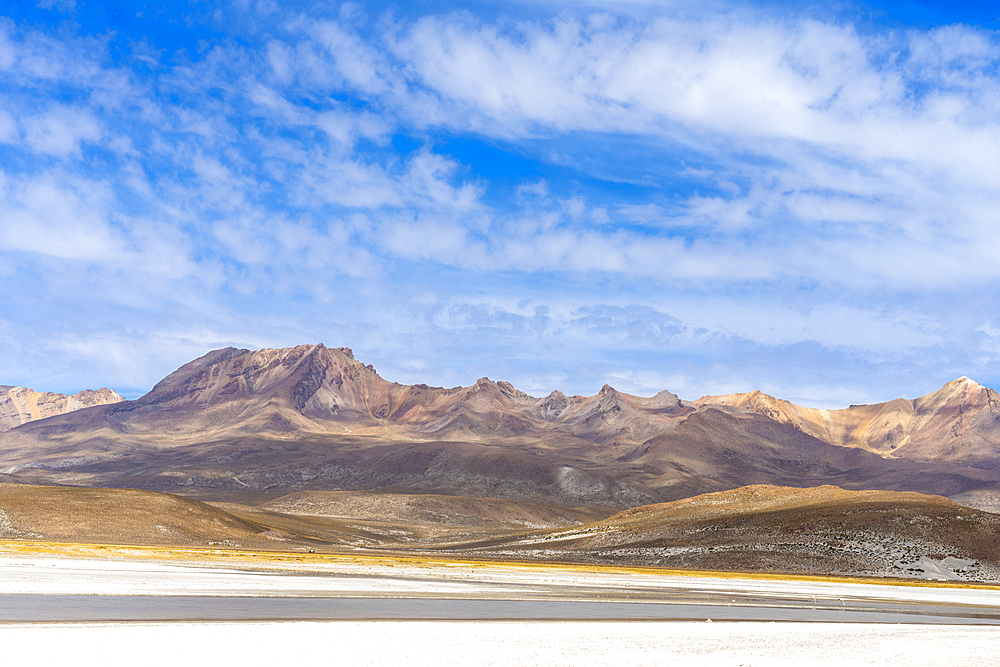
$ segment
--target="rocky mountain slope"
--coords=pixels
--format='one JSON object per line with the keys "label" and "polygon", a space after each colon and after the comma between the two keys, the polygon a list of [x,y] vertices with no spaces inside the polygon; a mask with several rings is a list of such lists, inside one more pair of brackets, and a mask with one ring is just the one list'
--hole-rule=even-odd
{"label": "rocky mountain slope", "polygon": [[40,393],[28,388],[8,386],[0,386],[0,433],[29,422],[82,409],[88,407],[118,403],[126,399],[110,389],[86,390],[67,396],[62,394],[46,392]]}
{"label": "rocky mountain slope", "polygon": [[[887,420],[878,405],[840,411],[811,411],[758,394],[710,398],[689,404],[666,390],[649,399],[627,395],[606,385],[596,396],[529,396],[509,384],[483,378],[470,387],[446,388],[390,383],[346,349],[307,345],[288,349],[251,351],[231,348],[214,351],[179,368],[137,400],[97,406],[24,424],[0,435],[0,470],[10,481],[138,488],[180,493],[203,499],[263,502],[294,492],[348,490],[501,498],[553,505],[626,508],[759,483],[801,486],[832,484],[853,489],[875,488],[949,495],[1000,488],[1000,467],[993,464],[989,424],[994,394],[970,382],[951,383],[936,395],[899,405],[899,422]],[[886,450],[877,434],[889,424],[901,423],[900,446]],[[943,447],[935,437],[947,425],[960,435]]]}
{"label": "rocky mountain slope", "polygon": [[278,350],[247,351],[229,348],[212,352],[172,372],[143,397],[106,411],[109,423],[127,424],[132,431],[154,431],[166,425],[175,430],[200,433],[313,431],[319,433],[404,434],[410,437],[473,440],[553,433],[595,442],[640,441],[667,429],[672,422],[693,410],[667,391],[649,399],[624,395],[607,386],[595,397],[567,397],[556,391],[546,398],[534,398],[505,383],[482,378],[472,387],[445,388],[391,383],[380,377],[372,367],[355,360],[349,348],[330,349],[321,344]]}
{"label": "rocky mountain slope", "polygon": [[794,427],[825,442],[844,447],[855,447],[887,457],[921,461],[949,462],[980,467],[1000,468],[1000,398],[994,390],[985,387],[966,377],[945,384],[940,390],[916,399],[898,399],[885,403],[870,405],[856,405],[840,410],[823,410],[806,408],[757,392],[720,396],[706,396],[695,402],[698,406],[715,405],[730,406],[757,413]]}

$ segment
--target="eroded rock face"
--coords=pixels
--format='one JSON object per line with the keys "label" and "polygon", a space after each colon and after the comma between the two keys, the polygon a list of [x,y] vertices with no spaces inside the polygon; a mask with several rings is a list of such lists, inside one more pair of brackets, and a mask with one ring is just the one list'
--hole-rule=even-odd
{"label": "eroded rock face", "polygon": [[112,390],[105,388],[97,390],[85,390],[73,395],[67,396],[62,394],[47,392],[40,393],[28,388],[4,386],[0,388],[0,432],[6,431],[28,422],[66,413],[93,406],[117,403],[126,399]]}
{"label": "eroded rock face", "polygon": [[744,394],[704,397],[695,402],[698,406],[725,405],[761,414],[779,422],[791,425],[808,434],[834,445],[859,448],[888,457],[924,461],[942,461],[1000,469],[1000,401],[996,392],[966,377],[945,384],[940,390],[915,399],[899,399],[874,405],[856,405],[840,410],[809,409],[756,391]]}

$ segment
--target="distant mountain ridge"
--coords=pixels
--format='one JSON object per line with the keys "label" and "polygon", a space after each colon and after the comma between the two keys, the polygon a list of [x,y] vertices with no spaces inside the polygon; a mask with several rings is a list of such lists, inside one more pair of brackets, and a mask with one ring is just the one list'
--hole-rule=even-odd
{"label": "distant mountain ridge", "polygon": [[606,384],[594,397],[567,396],[557,391],[535,398],[504,382],[482,378],[472,386],[448,388],[390,383],[346,348],[328,348],[321,344],[255,351],[231,348],[213,351],[178,368],[141,397],[29,422],[0,435],[0,470],[14,481],[131,487],[183,493],[202,498],[251,498],[261,501],[297,491],[362,490],[495,497],[572,506],[629,507],[754,484],[801,486],[832,484],[852,489],[881,489],[950,495],[1000,488],[1000,459],[993,416],[995,393],[967,380],[948,384],[941,391],[919,399],[833,411],[810,410],[757,392],[687,401],[666,390],[650,398],[627,395]]}
{"label": "distant mountain ridge", "polygon": [[544,398],[534,398],[505,382],[482,378],[473,386],[448,388],[393,383],[381,378],[372,366],[356,361],[350,348],[328,348],[321,344],[276,350],[270,349],[254,351],[229,348],[212,352],[185,365],[159,382],[144,396],[111,409],[107,413],[137,429],[146,422],[156,425],[163,417],[176,421],[185,412],[196,414],[199,426],[210,420],[212,429],[238,429],[243,432],[276,431],[292,428],[321,432],[388,433],[451,439],[506,438],[549,433],[601,442],[619,441],[640,442],[667,429],[676,419],[694,411],[674,394],[664,391],[650,399],[623,394],[606,385],[596,397],[566,396],[557,391]]}
{"label": "distant mountain ridge", "polygon": [[106,405],[127,400],[112,390],[105,388],[97,390],[84,390],[76,394],[69,395],[47,392],[37,392],[28,388],[4,385],[0,389],[0,433],[29,422],[98,405]]}
{"label": "distant mountain ridge", "polygon": [[790,425],[823,441],[839,446],[860,448],[886,457],[925,461],[944,461],[992,468],[1000,466],[1000,399],[996,392],[966,377],[961,377],[944,385],[940,390],[912,400],[900,399],[874,405],[855,405],[839,410],[809,409],[756,391],[743,394],[703,397],[694,402],[698,405],[726,405],[757,413]]}

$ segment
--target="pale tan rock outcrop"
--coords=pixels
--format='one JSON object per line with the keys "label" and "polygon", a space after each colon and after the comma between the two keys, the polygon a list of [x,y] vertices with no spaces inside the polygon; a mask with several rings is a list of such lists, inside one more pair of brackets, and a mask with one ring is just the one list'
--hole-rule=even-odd
{"label": "pale tan rock outcrop", "polygon": [[6,431],[28,422],[66,413],[93,406],[117,403],[126,400],[122,396],[107,388],[96,390],[85,390],[73,395],[66,395],[48,392],[37,392],[31,389],[22,387],[0,387],[0,432]]}
{"label": "pale tan rock outcrop", "polygon": [[808,434],[834,445],[860,448],[886,457],[957,462],[1000,461],[1000,401],[996,392],[966,377],[962,377],[946,384],[939,390],[915,399],[897,399],[884,403],[868,405],[855,405],[839,410],[826,410],[806,408],[756,391],[750,393],[703,397],[694,402],[699,405],[726,405],[761,414],[779,422],[791,425]]}

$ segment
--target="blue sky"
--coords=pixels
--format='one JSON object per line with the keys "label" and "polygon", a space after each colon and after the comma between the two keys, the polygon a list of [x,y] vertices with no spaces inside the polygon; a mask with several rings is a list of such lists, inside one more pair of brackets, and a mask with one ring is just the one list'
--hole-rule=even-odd
{"label": "blue sky", "polygon": [[509,381],[529,393],[595,394],[604,383],[644,396],[667,388],[685,398],[758,389],[808,405],[831,407],[921,395],[962,374],[1000,386],[1000,19],[989,4],[929,2],[810,3],[552,2],[533,3],[107,2],[44,0],[0,8],[0,383],[66,392],[106,385],[134,398],[179,365],[218,346],[274,347],[317,342],[348,347],[389,380],[455,386],[485,376]]}

